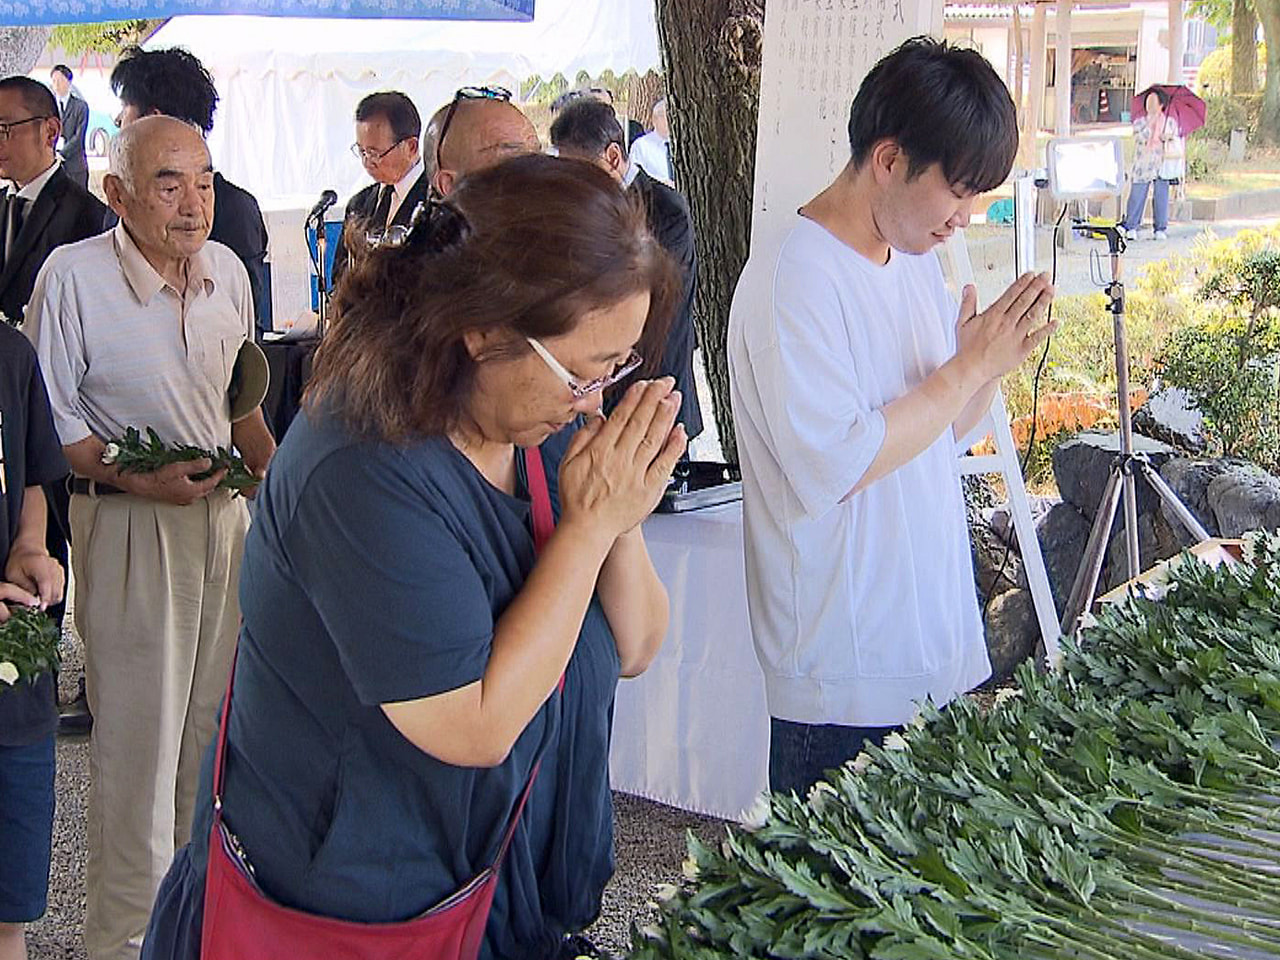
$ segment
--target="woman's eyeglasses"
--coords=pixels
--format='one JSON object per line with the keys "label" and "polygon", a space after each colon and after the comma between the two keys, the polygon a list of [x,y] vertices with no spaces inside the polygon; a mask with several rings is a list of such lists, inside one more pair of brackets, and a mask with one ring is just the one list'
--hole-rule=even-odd
{"label": "woman's eyeglasses", "polygon": [[569,389],[575,400],[580,400],[594,393],[601,391],[623,379],[638,368],[643,362],[643,358],[633,349],[627,357],[617,365],[611,373],[587,382],[579,381],[536,339],[530,337],[526,340],[552,371]]}
{"label": "woman's eyeglasses", "polygon": [[441,124],[440,131],[436,141],[435,158],[437,170],[445,168],[442,162],[442,148],[446,135],[460,103],[465,100],[494,100],[509,102],[512,97],[511,92],[503,87],[476,86],[467,86],[457,90]]}

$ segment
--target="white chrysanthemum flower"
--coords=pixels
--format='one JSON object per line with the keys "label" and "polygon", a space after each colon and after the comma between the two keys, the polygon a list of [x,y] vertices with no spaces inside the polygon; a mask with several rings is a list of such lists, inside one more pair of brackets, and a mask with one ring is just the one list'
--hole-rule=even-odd
{"label": "white chrysanthemum flower", "polygon": [[1022,697],[1022,690],[1019,688],[1010,688],[1006,687],[998,690],[995,696],[995,705],[999,706],[1009,701]]}
{"label": "white chrysanthemum flower", "polygon": [[826,781],[817,781],[811,787],[808,794],[807,801],[814,811],[820,813],[824,809],[828,797],[834,797],[838,796],[834,787]]}
{"label": "white chrysanthemum flower", "polygon": [[1099,621],[1090,611],[1085,611],[1081,616],[1078,623],[1078,629],[1081,630],[1096,627]]}
{"label": "white chrysanthemum flower", "polygon": [[10,686],[14,685],[19,678],[19,673],[16,665],[8,661],[0,662],[0,681]]}
{"label": "white chrysanthemum flower", "polygon": [[668,902],[676,897],[678,890],[674,885],[665,883],[659,884],[655,887],[655,894],[660,904]]}
{"label": "white chrysanthemum flower", "polygon": [[908,743],[901,733],[894,731],[887,735],[883,743],[883,748],[890,751],[907,749]]}
{"label": "white chrysanthemum flower", "polygon": [[115,463],[121,453],[119,445],[115,443],[107,443],[101,457],[101,462],[105,465],[111,465]]}
{"label": "white chrysanthemum flower", "polygon": [[771,807],[770,796],[766,793],[761,793],[750,807],[739,816],[740,823],[748,829],[759,829],[767,824],[771,815]]}
{"label": "white chrysanthemum flower", "polygon": [[698,879],[699,871],[697,863],[692,857],[683,859],[681,868],[682,876],[690,880]]}
{"label": "white chrysanthemum flower", "polygon": [[922,711],[918,711],[907,725],[908,729],[912,731],[922,731],[925,727],[927,722]]}
{"label": "white chrysanthemum flower", "polygon": [[852,762],[851,769],[858,774],[864,774],[871,766],[873,761],[871,755],[865,752],[860,752]]}

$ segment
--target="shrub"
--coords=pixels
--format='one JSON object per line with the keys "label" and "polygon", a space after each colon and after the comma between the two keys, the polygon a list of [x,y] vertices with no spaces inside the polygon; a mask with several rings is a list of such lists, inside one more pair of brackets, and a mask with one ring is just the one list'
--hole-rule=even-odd
{"label": "shrub", "polygon": [[1228,143],[1233,129],[1248,129],[1248,116],[1245,106],[1240,99],[1229,96],[1214,96],[1206,100],[1206,121],[1204,126],[1192,134],[1191,140],[1211,140]]}
{"label": "shrub", "polygon": [[1186,144],[1186,177],[1188,181],[1211,182],[1218,179],[1221,169],[1227,161],[1228,149],[1226,144],[1217,140],[1190,138]]}
{"label": "shrub", "polygon": [[1208,317],[1170,336],[1162,361],[1163,381],[1185,390],[1205,417],[1206,430],[1226,455],[1245,457],[1272,471],[1280,467],[1280,250],[1264,248],[1229,258],[1207,277],[1199,293],[1208,306]]}

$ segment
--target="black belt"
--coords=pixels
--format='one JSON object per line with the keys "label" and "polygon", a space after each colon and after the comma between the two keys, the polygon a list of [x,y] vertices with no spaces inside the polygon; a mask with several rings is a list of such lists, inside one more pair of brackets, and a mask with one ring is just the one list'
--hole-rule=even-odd
{"label": "black belt", "polygon": [[123,489],[104,483],[77,476],[70,476],[68,480],[68,489],[71,494],[98,496],[127,493]]}

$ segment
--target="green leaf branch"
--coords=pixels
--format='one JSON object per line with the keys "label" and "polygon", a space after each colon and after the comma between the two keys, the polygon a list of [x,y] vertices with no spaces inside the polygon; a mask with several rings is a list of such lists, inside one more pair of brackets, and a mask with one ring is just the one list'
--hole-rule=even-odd
{"label": "green leaf branch", "polygon": [[260,481],[237,454],[223,447],[210,451],[193,445],[165,443],[152,427],[146,428],[146,437],[135,427],[128,427],[124,437],[107,442],[102,459],[105,465],[115,465],[121,473],[150,473],[174,463],[188,462],[207,458],[213,463],[209,470],[193,476],[193,480],[206,479],[222,469],[227,472],[218,485],[239,494],[257,485]]}
{"label": "green leaf branch", "polygon": [[38,608],[10,605],[8,619],[0,625],[0,697],[9,688],[23,681],[31,682],[44,673],[54,670],[59,662],[59,635],[56,623],[46,614]]}

